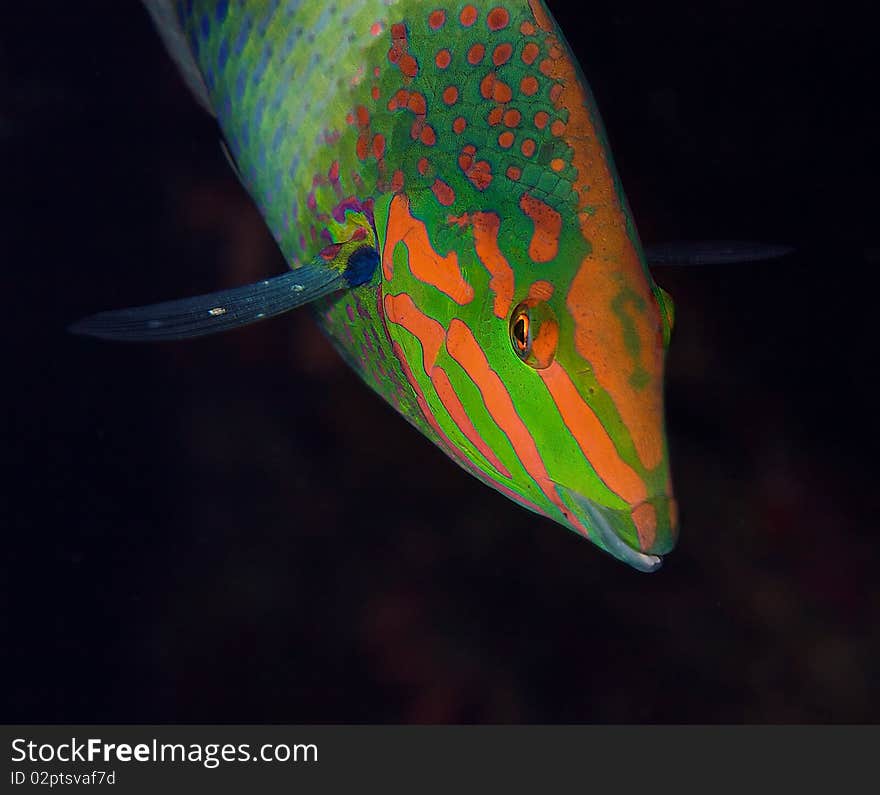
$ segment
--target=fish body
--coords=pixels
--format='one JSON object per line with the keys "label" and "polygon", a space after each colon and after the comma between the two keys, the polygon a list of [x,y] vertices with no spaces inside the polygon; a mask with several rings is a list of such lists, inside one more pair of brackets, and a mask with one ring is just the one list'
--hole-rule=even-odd
{"label": "fish body", "polygon": [[663,368],[673,320],[672,300],[652,281],[593,98],[569,46],[542,0],[471,3],[358,0],[322,3],[293,0],[144,0],[162,36],[200,102],[216,116],[243,183],[257,204],[292,270],[311,260],[339,263],[361,245],[376,250],[377,264],[366,280],[313,301],[314,316],[345,359],[369,386],[466,470],[523,506],[560,523],[638,569],[653,570],[676,542],[677,522],[664,427]]}

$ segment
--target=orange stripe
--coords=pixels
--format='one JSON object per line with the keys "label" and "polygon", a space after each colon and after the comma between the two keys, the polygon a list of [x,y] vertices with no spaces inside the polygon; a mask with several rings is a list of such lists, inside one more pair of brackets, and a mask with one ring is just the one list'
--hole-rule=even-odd
{"label": "orange stripe", "polygon": [[493,310],[498,318],[507,318],[513,300],[515,281],[515,274],[508,261],[501,252],[498,243],[500,220],[496,213],[476,212],[472,214],[466,213],[460,217],[450,216],[449,221],[463,225],[472,223],[476,254],[490,275],[489,289],[495,294]]}
{"label": "orange stripe", "polygon": [[534,503],[515,492],[505,485],[493,479],[477,467],[473,463],[444,433],[426,400],[423,393],[408,364],[405,353],[397,341],[392,341],[392,349],[408,382],[413,390],[418,404],[426,420],[437,435],[442,444],[460,465],[476,477],[483,483],[492,487],[519,504],[540,515],[547,516],[546,511]]}
{"label": "orange stripe", "polygon": [[422,346],[424,367],[426,374],[430,374],[431,370],[434,366],[437,356],[444,344],[445,334],[443,327],[439,322],[421,312],[407,293],[403,293],[396,295],[386,294],[384,298],[385,314],[390,321],[401,326],[418,338]]}
{"label": "orange stripe", "polygon": [[547,262],[555,258],[558,252],[559,238],[562,226],[562,219],[560,214],[544,202],[524,192],[518,205],[534,224],[533,234],[529,246],[529,256],[535,263],[542,263]]}
{"label": "orange stripe", "polygon": [[445,371],[440,367],[436,367],[431,371],[430,376],[438,396],[452,419],[463,434],[497,471],[506,477],[511,479],[511,474],[505,466],[481,436],[472,423]]}
{"label": "orange stripe", "polygon": [[445,332],[441,324],[418,309],[409,294],[403,293],[396,295],[385,294],[384,299],[385,316],[392,322],[406,329],[420,341],[423,353],[423,365],[425,372],[431,379],[438,396],[453,421],[462,433],[498,472],[509,478],[511,474],[475,428],[449,379],[447,374],[442,368],[435,366],[437,356],[445,342]]}
{"label": "orange stripe", "polygon": [[[591,363],[597,381],[608,393],[628,430],[640,460],[647,469],[655,468],[663,459],[662,425],[663,421],[662,390],[662,332],[656,303],[652,297],[643,298],[645,310],[640,312],[636,303],[640,298],[638,293],[622,294],[621,275],[595,261],[594,255],[603,253],[603,242],[597,242],[592,255],[586,258],[573,280],[567,298],[567,305],[575,324],[574,340],[577,352]],[[638,357],[628,350],[622,321],[610,310],[613,304],[629,318],[639,341]],[[641,376],[642,382],[634,381],[636,376]]]}
{"label": "orange stripe", "polygon": [[405,194],[397,194],[391,201],[386,233],[386,240],[383,250],[383,271],[387,280],[392,272],[393,252],[397,242],[403,242],[407,247],[409,254],[409,266],[413,276],[424,283],[431,284],[460,305],[468,304],[474,297],[474,290],[464,278],[459,268],[457,255],[455,250],[443,257],[435,251],[430,241],[425,224],[410,214],[409,201]]}
{"label": "orange stripe", "polygon": [[600,478],[612,491],[630,504],[640,503],[647,498],[646,486],[633,469],[621,459],[613,441],[602,424],[588,404],[582,398],[563,367],[557,362],[553,362],[548,368],[538,371],[553,399],[565,424]]}
{"label": "orange stripe", "polygon": [[[579,209],[592,208],[579,214],[581,234],[591,247],[591,253],[583,259],[566,299],[575,324],[574,340],[577,352],[591,363],[600,386],[610,395],[629,433],[642,464],[650,470],[663,462],[662,423],[662,327],[659,307],[629,231],[627,215],[612,172],[610,156],[603,148],[601,129],[590,109],[593,104],[579,75],[577,66],[567,47],[556,37],[553,22],[538,0],[528,0],[539,27],[548,32],[545,44],[558,52],[547,63],[547,76],[555,83],[551,100],[557,110],[567,112],[567,121],[558,127],[558,133],[571,149],[571,164],[577,173],[571,185],[579,195]],[[611,307],[617,302],[617,311],[625,311],[634,328],[640,350],[636,357],[627,349],[622,324]]]}
{"label": "orange stripe", "polygon": [[491,416],[509,439],[521,463],[548,499],[559,508],[569,522],[586,536],[588,531],[569,510],[556,491],[538,451],[534,439],[518,414],[508,392],[498,374],[490,368],[484,353],[466,324],[457,318],[452,318],[447,335],[447,350],[468,374],[480,391],[485,405]]}

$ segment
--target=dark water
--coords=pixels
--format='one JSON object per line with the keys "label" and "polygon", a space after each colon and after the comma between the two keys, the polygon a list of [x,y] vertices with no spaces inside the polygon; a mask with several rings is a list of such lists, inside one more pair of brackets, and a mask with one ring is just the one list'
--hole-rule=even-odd
{"label": "dark water", "polygon": [[841,3],[692,2],[553,5],[596,93],[643,240],[730,237],[793,243],[799,253],[782,261],[735,267],[657,270],[655,277],[677,300],[677,324],[669,361],[667,399],[674,475],[684,523],[680,545],[657,575],[636,574],[548,521],[537,519],[471,479],[400,420],[345,369],[304,313],[222,337],[159,347],[115,346],[68,337],[64,325],[94,311],[219,289],[283,270],[281,256],[223,161],[212,124],[189,99],[137,3],[99,2],[16,4],[0,28],[0,147],[3,157],[2,221],[7,416],[5,541],[10,595],[4,719],[37,722],[463,722],[874,722],[880,706],[876,394],[876,290],[868,275],[880,262],[877,216],[878,64],[873,19]]}

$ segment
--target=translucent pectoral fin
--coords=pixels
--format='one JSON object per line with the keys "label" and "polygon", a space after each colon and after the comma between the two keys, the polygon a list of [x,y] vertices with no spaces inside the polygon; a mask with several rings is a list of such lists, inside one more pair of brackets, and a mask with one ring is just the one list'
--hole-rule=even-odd
{"label": "translucent pectoral fin", "polygon": [[154,341],[186,339],[217,333],[247,325],[285,313],[334,292],[358,286],[370,280],[378,263],[378,253],[371,246],[360,246],[348,256],[343,268],[334,267],[322,259],[284,274],[255,283],[204,295],[164,302],[152,305],[98,313],[77,322],[69,327],[70,332],[111,340],[130,341]]}
{"label": "translucent pectoral fin", "polygon": [[682,266],[724,265],[759,261],[773,259],[785,256],[793,252],[794,248],[790,246],[743,241],[717,240],[705,241],[681,241],[662,243],[645,247],[645,254],[649,266]]}

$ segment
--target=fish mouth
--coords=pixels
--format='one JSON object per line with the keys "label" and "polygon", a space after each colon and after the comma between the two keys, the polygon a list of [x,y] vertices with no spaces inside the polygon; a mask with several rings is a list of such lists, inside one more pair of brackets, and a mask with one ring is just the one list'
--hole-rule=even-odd
{"label": "fish mouth", "polygon": [[[633,510],[620,510],[601,505],[573,490],[562,486],[565,493],[581,515],[587,520],[592,539],[607,552],[619,560],[642,572],[655,572],[662,566],[662,558],[660,554],[652,554],[639,549],[629,542],[627,537],[632,537],[635,542],[639,540],[632,517]],[[666,540],[652,544],[651,551],[669,552],[674,544],[677,527],[672,523],[668,529]],[[674,506],[674,501],[671,497],[662,496],[648,502]],[[641,506],[633,506],[637,509]]]}

